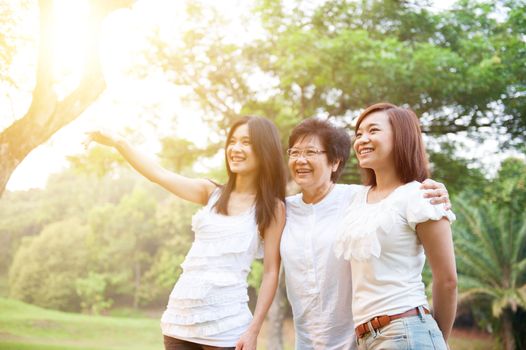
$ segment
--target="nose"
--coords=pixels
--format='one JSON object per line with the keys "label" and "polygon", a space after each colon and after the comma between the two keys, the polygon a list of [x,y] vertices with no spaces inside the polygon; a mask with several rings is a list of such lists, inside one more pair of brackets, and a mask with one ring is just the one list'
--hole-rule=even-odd
{"label": "nose", "polygon": [[240,143],[239,142],[235,142],[230,145],[230,149],[233,151],[240,151],[241,149]]}
{"label": "nose", "polygon": [[355,143],[358,144],[363,144],[369,142],[370,140],[367,134],[362,134],[360,138],[356,139]]}

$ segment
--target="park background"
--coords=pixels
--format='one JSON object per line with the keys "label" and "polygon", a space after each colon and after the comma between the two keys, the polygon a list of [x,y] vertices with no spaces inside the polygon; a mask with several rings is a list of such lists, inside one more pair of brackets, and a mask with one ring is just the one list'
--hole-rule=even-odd
{"label": "park background", "polygon": [[[459,307],[451,347],[455,349],[526,349],[526,340],[526,80],[526,2],[522,0],[473,1],[317,0],[190,1],[68,0],[12,1],[0,0],[0,349],[163,349],[158,321],[192,240],[191,217],[198,207],[178,200],[134,173],[113,150],[101,147],[81,148],[85,131],[101,128],[117,131],[172,170],[188,175],[225,180],[222,149],[226,128],[238,115],[257,114],[273,120],[280,130],[285,149],[290,130],[302,119],[314,116],[329,119],[352,132],[352,121],[366,105],[385,100],[411,108],[421,117],[434,178],[447,185],[458,221],[453,226],[459,278]],[[282,284],[259,341],[260,349],[293,349],[293,330]],[[262,269],[261,262],[255,262],[249,279],[252,304],[256,297]],[[345,169],[342,183],[360,182],[354,158]]]}

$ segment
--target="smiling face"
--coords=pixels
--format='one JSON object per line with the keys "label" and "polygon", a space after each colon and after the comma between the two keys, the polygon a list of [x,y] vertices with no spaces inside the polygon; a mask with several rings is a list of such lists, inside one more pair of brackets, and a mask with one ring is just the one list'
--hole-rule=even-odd
{"label": "smiling face", "polygon": [[[313,189],[330,184],[331,180],[331,175],[333,171],[337,170],[338,166],[338,161],[334,164],[329,163],[326,153],[320,153],[308,158],[304,158],[305,151],[303,155],[295,159],[289,158],[288,164],[291,175],[294,181],[300,186],[302,190]],[[320,151],[325,151],[320,139],[316,136],[310,136],[308,135],[299,139],[291,148],[300,150],[311,149],[316,149]]]}
{"label": "smiling face", "polygon": [[226,156],[230,170],[235,174],[246,175],[257,170],[258,165],[258,161],[253,149],[249,133],[248,124],[245,123],[237,127],[228,141],[226,149]]}
{"label": "smiling face", "polygon": [[362,168],[377,169],[384,167],[394,166],[393,141],[393,129],[390,122],[389,117],[384,111],[379,111],[367,115],[361,122],[356,132],[354,147],[359,163]]}

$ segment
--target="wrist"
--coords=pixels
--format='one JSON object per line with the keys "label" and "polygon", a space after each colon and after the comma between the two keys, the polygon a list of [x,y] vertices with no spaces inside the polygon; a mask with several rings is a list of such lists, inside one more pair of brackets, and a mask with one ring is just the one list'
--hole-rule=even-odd
{"label": "wrist", "polygon": [[120,137],[117,137],[113,138],[113,147],[117,149],[118,150],[124,149],[126,147],[127,143],[125,139]]}
{"label": "wrist", "polygon": [[258,336],[260,331],[260,327],[258,327],[254,325],[249,327],[246,332],[247,333],[251,335],[256,337]]}

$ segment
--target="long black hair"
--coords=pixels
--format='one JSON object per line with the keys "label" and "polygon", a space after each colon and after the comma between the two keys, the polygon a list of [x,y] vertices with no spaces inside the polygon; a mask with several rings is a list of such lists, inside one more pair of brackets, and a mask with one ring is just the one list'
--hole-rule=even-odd
{"label": "long black hair", "polygon": [[248,127],[250,140],[253,150],[258,162],[256,181],[257,190],[256,197],[256,219],[261,237],[263,237],[265,230],[270,224],[274,216],[276,207],[280,200],[284,202],[286,190],[286,173],[282,147],[280,141],[279,133],[275,125],[269,120],[261,117],[253,116],[244,116],[233,123],[227,137],[225,147],[225,158],[228,177],[227,183],[223,186],[220,197],[214,206],[218,213],[228,215],[228,203],[231,193],[235,187],[237,175],[231,171],[226,150],[233,134],[238,127],[247,123]]}

